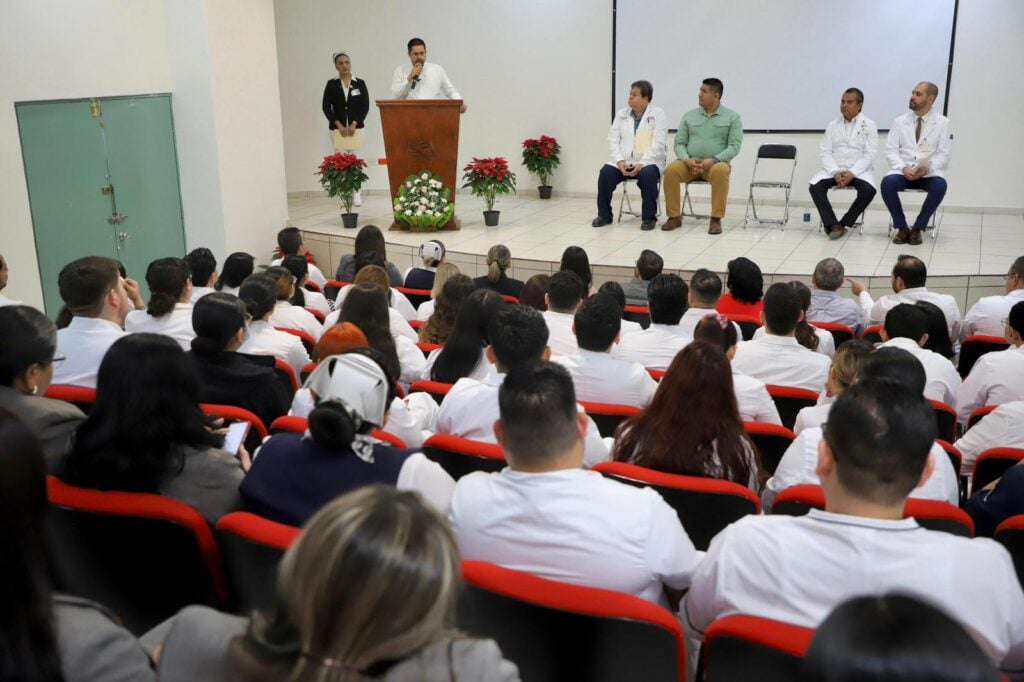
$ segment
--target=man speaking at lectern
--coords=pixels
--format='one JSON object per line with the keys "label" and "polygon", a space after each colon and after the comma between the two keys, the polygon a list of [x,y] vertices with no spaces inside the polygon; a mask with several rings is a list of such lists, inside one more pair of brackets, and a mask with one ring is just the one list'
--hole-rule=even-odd
{"label": "man speaking at lectern", "polygon": [[[391,95],[395,99],[463,99],[456,90],[441,66],[426,61],[426,51],[425,42],[419,38],[412,38],[408,43],[408,55],[412,66],[408,72],[401,66],[396,68],[391,88]],[[466,113],[467,108],[464,102],[459,110]]]}

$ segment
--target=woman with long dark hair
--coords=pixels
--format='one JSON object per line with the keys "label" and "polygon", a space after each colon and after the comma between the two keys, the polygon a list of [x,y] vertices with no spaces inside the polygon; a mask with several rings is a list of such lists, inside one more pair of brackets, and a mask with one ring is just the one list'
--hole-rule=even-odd
{"label": "woman with long dark hair", "polygon": [[437,344],[444,344],[450,337],[454,329],[459,312],[468,296],[476,290],[476,286],[468,276],[459,274],[453,277],[446,282],[440,294],[435,301],[434,312],[420,330],[419,335],[419,340],[426,343]]}
{"label": "woman with long dark hair", "polygon": [[758,453],[744,430],[733,391],[731,367],[727,357],[718,347],[696,340],[678,353],[660,382],[652,402],[645,410],[622,423],[616,433],[613,458],[668,473],[724,479],[758,490],[761,477]]}
{"label": "woman with long dark hair", "polygon": [[373,252],[382,261],[392,287],[403,286],[403,279],[401,274],[394,264],[387,260],[385,240],[379,227],[372,225],[366,225],[358,231],[354,241],[354,250],[352,254],[344,254],[341,258],[336,272],[335,279],[345,282],[353,282],[358,270],[356,262],[361,255]]}
{"label": "woman with long dark hair", "polygon": [[304,256],[295,254],[283,257],[281,266],[288,270],[295,278],[295,288],[293,296],[290,301],[292,305],[310,310],[315,310],[325,316],[329,315],[333,310],[330,300],[320,292],[306,289],[309,279],[309,264]]}
{"label": "woman with long dark hair", "polygon": [[229,255],[224,261],[221,272],[214,287],[216,291],[230,294],[238,295],[239,289],[244,280],[254,273],[254,256],[244,252],[236,252]]}
{"label": "woman with long dark hair", "polygon": [[146,281],[151,293],[150,300],[146,309],[129,312],[125,318],[124,329],[133,333],[144,332],[162,334],[173,338],[184,350],[188,350],[195,335],[192,325],[192,305],[190,301],[192,293],[191,272],[187,263],[182,258],[161,258],[150,263],[146,273]]}
{"label": "woman with long dark hair", "polygon": [[365,335],[371,347],[385,354],[387,371],[406,386],[419,379],[425,364],[423,354],[413,341],[403,336],[392,335],[386,295],[386,290],[379,286],[370,284],[354,284],[345,288],[350,290],[340,310],[339,321],[350,322],[358,327]]}
{"label": "woman with long dark hair", "polygon": [[762,272],[758,265],[746,257],[738,257],[728,262],[726,285],[729,291],[720,297],[716,307],[717,312],[728,315],[745,315],[757,318],[763,308],[764,285]]}
{"label": "woman with long dark hair", "polygon": [[453,331],[442,348],[431,352],[422,377],[435,381],[452,384],[464,377],[481,380],[491,372],[491,365],[483,353],[489,344],[488,327],[494,316],[508,305],[501,295],[491,290],[478,289],[468,296],[459,311]]}
{"label": "woman with long dark hair", "polygon": [[563,252],[560,263],[559,270],[570,270],[576,273],[580,278],[584,285],[584,299],[592,295],[596,292],[593,286],[593,276],[587,253],[582,247],[576,246],[568,246]]}

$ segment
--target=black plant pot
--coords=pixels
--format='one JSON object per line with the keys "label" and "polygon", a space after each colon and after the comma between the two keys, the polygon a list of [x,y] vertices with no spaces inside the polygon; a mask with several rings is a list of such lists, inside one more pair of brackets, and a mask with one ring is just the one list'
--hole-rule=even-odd
{"label": "black plant pot", "polygon": [[358,213],[343,213],[341,215],[343,223],[344,228],[353,229],[357,227],[358,223]]}
{"label": "black plant pot", "polygon": [[552,194],[552,186],[548,185],[543,185],[538,187],[539,197],[541,199],[550,199]]}
{"label": "black plant pot", "polygon": [[500,211],[496,210],[492,210],[488,211],[483,211],[485,225],[493,227],[498,225],[499,221]]}

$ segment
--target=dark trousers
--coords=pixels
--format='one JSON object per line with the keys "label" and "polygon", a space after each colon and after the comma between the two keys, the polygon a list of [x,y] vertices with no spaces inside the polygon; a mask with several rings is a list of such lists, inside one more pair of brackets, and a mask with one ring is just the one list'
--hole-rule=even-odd
{"label": "dark trousers", "polygon": [[[646,165],[641,170],[636,179],[639,187],[642,199],[641,219],[645,221],[654,221],[656,217],[659,189],[660,171],[656,165]],[[619,184],[626,179],[617,167],[606,164],[601,167],[598,182],[597,208],[599,217],[610,220],[612,219],[611,201],[613,193]]]}
{"label": "dark trousers", "polygon": [[922,230],[927,227],[933,215],[941,203],[947,190],[947,181],[941,177],[930,177],[911,181],[901,174],[886,175],[882,180],[881,187],[882,198],[890,213],[895,229],[907,229],[908,225],[899,196],[899,192],[909,189],[922,190],[926,192],[926,197],[920,212],[913,225],[913,230]]}
{"label": "dark trousers", "polygon": [[828,190],[837,185],[835,178],[827,178],[809,186],[809,191],[821,218],[823,226],[827,229],[838,224],[852,228],[857,219],[866,209],[876,194],[876,189],[867,181],[857,178],[852,179],[851,186],[856,189],[856,198],[842,219],[837,221],[836,216],[828,198]]}

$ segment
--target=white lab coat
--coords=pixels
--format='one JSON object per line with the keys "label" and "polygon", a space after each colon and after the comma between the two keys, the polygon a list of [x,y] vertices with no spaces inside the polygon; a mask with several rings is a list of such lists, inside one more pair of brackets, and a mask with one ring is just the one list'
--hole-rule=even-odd
{"label": "white lab coat", "polygon": [[840,171],[850,171],[858,179],[866,181],[873,187],[877,187],[874,175],[874,162],[877,151],[877,127],[874,121],[859,114],[849,123],[841,116],[829,123],[820,145],[820,156],[823,168],[809,181],[811,185],[832,177]]}
{"label": "white lab coat", "polygon": [[932,109],[924,118],[920,140],[915,142],[916,114],[911,111],[895,119],[888,134],[885,154],[890,167],[888,175],[901,174],[904,167],[911,166],[927,165],[929,170],[925,177],[944,177],[950,158],[952,136],[949,130],[949,119]]}
{"label": "white lab coat", "polygon": [[[610,128],[608,139],[609,144],[610,160],[607,165],[616,166],[619,161],[638,162],[644,165],[656,165],[662,174],[666,165],[667,153],[666,143],[668,126],[666,114],[661,108],[649,105],[641,117],[639,125],[634,133],[634,125],[630,107],[625,107],[617,112]],[[634,144],[636,135],[648,130],[652,131],[652,140],[649,149],[639,157],[634,153]]]}

